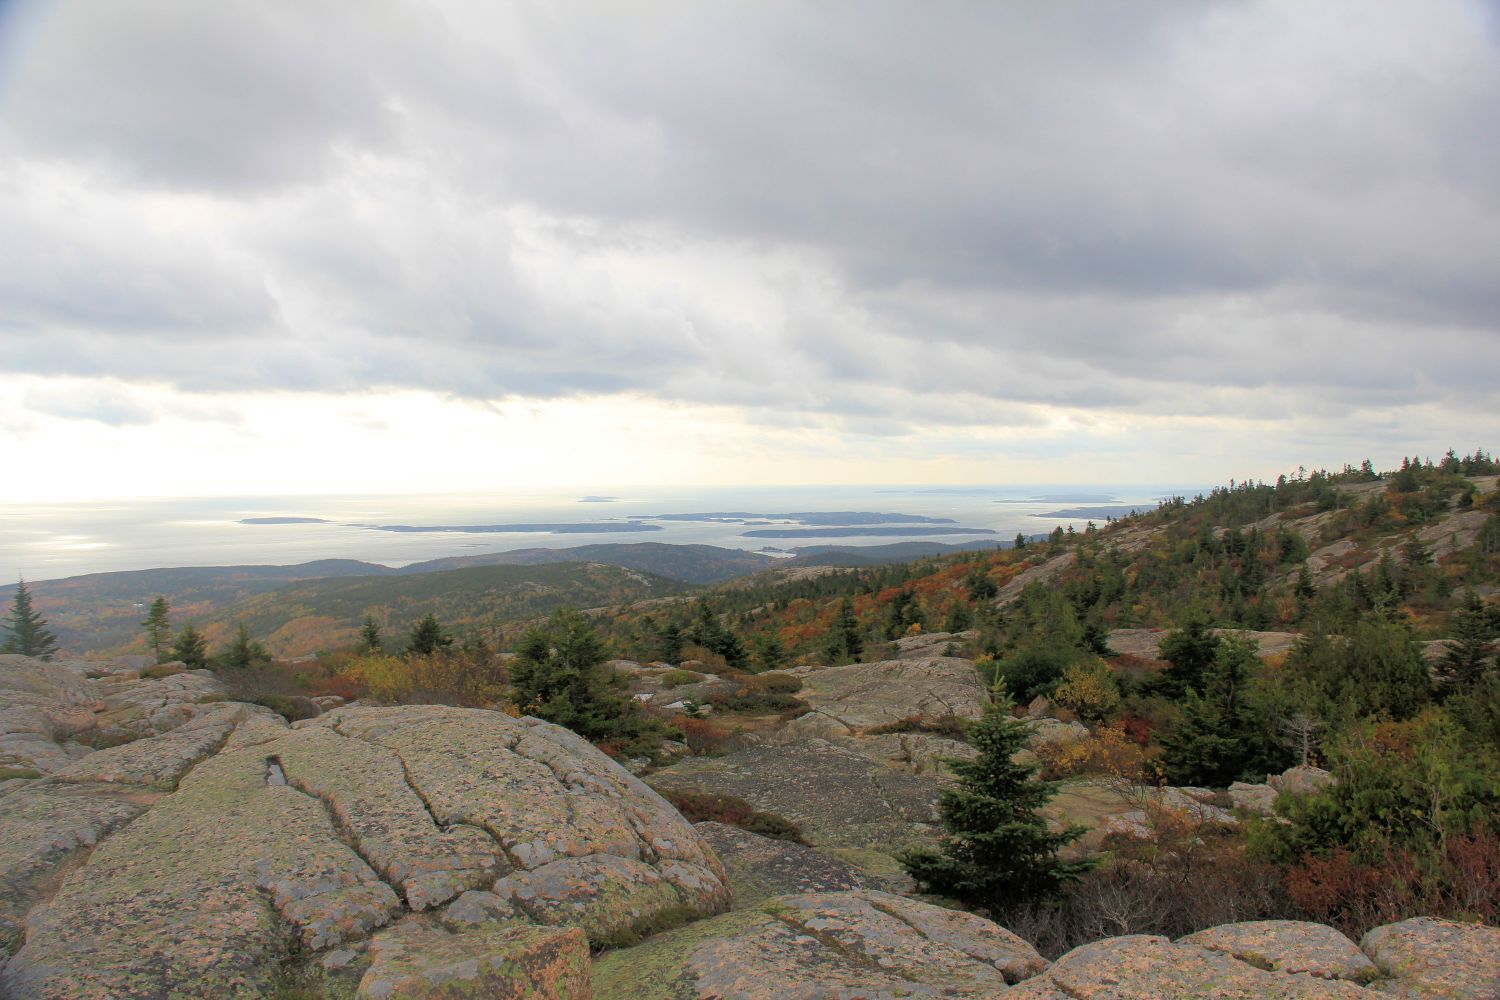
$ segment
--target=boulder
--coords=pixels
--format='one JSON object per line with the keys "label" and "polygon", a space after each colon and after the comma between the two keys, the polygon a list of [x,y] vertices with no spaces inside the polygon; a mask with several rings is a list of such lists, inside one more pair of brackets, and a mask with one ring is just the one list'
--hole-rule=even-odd
{"label": "boulder", "polygon": [[477,925],[455,932],[413,916],[377,934],[370,945],[372,962],[358,985],[358,1000],[461,1000],[494,997],[529,998],[533,1000],[589,1000],[591,993],[588,943],[579,928],[546,928],[515,921]]}
{"label": "boulder", "polygon": [[1500,928],[1419,917],[1372,929],[1361,939],[1361,947],[1381,973],[1393,980],[1382,986],[1382,991],[1413,1000],[1496,1000],[1500,995]]}
{"label": "boulder", "polygon": [[1030,945],[988,920],[881,892],[863,891],[780,896],[751,911],[739,912],[655,938],[640,947],[604,956],[595,964],[595,996],[661,1000],[821,1000],[825,998],[992,997],[1006,991],[1007,985],[1039,972],[1046,964]]}
{"label": "boulder", "polygon": [[1355,943],[1334,929],[1320,924],[1285,920],[1265,920],[1217,926],[1180,938],[1179,943],[1191,944],[1227,954],[1257,967],[1285,973],[1304,973],[1320,978],[1366,983],[1379,975],[1377,968]]}
{"label": "boulder", "polygon": [[1268,785],[1277,792],[1287,792],[1299,795],[1311,794],[1327,788],[1333,783],[1333,775],[1325,769],[1312,766],[1295,766],[1278,775],[1270,776],[1267,781]]}
{"label": "boulder", "polygon": [[935,722],[944,718],[979,719],[990,698],[971,661],[953,657],[930,657],[817,668],[799,668],[788,672],[802,679],[806,687],[797,695],[812,707],[812,711],[785,726],[786,739],[855,735],[909,720]]}
{"label": "boulder", "polygon": [[1253,784],[1237,781],[1230,785],[1228,792],[1233,808],[1264,815],[1272,815],[1274,802],[1278,792],[1268,784]]}
{"label": "boulder", "polygon": [[1368,1000],[1369,992],[1356,984],[1261,968],[1220,951],[1185,942],[1173,943],[1162,937],[1139,935],[1104,940],[1076,948],[1061,957],[1041,974],[1005,994],[1006,1000],[1132,1000],[1150,998],[1214,998],[1218,1000]]}

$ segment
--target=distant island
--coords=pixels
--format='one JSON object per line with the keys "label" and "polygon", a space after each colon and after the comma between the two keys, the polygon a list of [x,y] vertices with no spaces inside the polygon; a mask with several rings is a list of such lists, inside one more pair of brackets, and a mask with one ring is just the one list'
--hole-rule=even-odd
{"label": "distant island", "polygon": [[586,496],[579,499],[578,502],[583,503],[606,503],[617,502],[621,498],[613,496]]}
{"label": "distant island", "polygon": [[283,516],[271,516],[269,517],[254,517],[240,519],[237,523],[251,525],[305,524],[322,524],[333,523],[325,519],[313,517]]}
{"label": "distant island", "polygon": [[832,512],[802,512],[763,514],[740,511],[647,515],[643,519],[680,522],[711,522],[726,523],[788,521],[810,526],[842,526],[892,524],[955,524],[954,519],[897,513],[836,511]]}
{"label": "distant island", "polygon": [[888,536],[920,536],[965,534],[988,535],[996,533],[991,529],[964,527],[936,527],[918,526],[910,527],[874,526],[870,527],[771,528],[761,528],[743,532],[741,537],[760,538],[788,538]]}
{"label": "distant island", "polygon": [[1089,518],[1122,517],[1130,514],[1150,512],[1156,509],[1155,504],[1104,504],[1092,506],[1082,506],[1031,515],[1043,518]]}
{"label": "distant island", "polygon": [[616,522],[549,523],[532,523],[469,525],[435,525],[425,526],[403,525],[359,525],[367,529],[403,533],[449,532],[462,533],[549,533],[560,534],[621,533],[655,531],[665,530],[658,525],[641,523],[637,520]]}
{"label": "distant island", "polygon": [[1025,499],[1005,499],[993,501],[997,503],[1006,504],[1053,503],[1099,503],[1110,504],[1119,502],[1117,497],[1105,494],[1051,494],[1036,496]]}

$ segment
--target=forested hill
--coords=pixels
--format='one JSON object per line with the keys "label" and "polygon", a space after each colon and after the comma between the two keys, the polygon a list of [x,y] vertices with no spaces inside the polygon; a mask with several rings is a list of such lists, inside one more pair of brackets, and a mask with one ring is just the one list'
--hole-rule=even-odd
{"label": "forested hill", "polygon": [[429,613],[461,633],[468,631],[492,641],[500,626],[544,616],[561,607],[591,608],[631,604],[681,593],[688,588],[678,581],[616,566],[577,562],[535,566],[477,566],[436,572],[308,581],[252,597],[220,612],[201,626],[211,643],[226,639],[241,622],[275,654],[292,657],[354,644],[364,617],[371,616],[391,635],[401,634]]}
{"label": "forested hill", "polygon": [[[1191,612],[1222,627],[1300,632],[1316,621],[1347,621],[1373,609],[1406,623],[1420,640],[1448,637],[1450,616],[1464,605],[1470,593],[1489,599],[1500,584],[1500,522],[1496,462],[1482,452],[1435,463],[1411,461],[1383,475],[1366,466],[1285,476],[1274,482],[1235,482],[1193,499],[1175,498],[1155,510],[1072,534],[1058,529],[1045,541],[1010,550],[955,554],[884,567],[770,572],[719,588],[706,597],[706,604],[748,647],[774,639],[791,660],[825,658],[846,598],[863,643],[881,643],[914,628],[955,631],[978,626],[994,654],[1001,652],[1007,610],[1033,581],[1064,597],[1080,625],[1098,636],[1118,628],[1175,628]],[[611,623],[621,655],[649,657],[665,622],[661,614],[629,611]],[[685,626],[692,614],[682,609],[670,620]]]}

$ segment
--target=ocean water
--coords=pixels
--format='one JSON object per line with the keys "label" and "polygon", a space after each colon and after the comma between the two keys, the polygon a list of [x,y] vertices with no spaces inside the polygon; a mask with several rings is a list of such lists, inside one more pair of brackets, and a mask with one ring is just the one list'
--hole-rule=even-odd
{"label": "ocean water", "polygon": [[[1045,533],[1060,525],[1083,529],[1088,517],[1046,517],[1049,513],[1111,500],[1153,507],[1159,497],[1197,491],[1168,486],[1016,486],[930,487],[911,486],[598,489],[592,493],[488,493],[392,496],[306,496],[125,499],[61,504],[0,504],[0,580],[45,580],[97,572],[179,566],[290,564],[325,558],[349,558],[397,566],[428,559],[536,547],[560,547],[613,542],[699,543],[755,550],[822,544],[858,545],[920,540],[954,543]],[[641,520],[655,515],[730,512],[764,515],[838,511],[877,512],[953,519],[957,528],[988,529],[993,535],[970,532],[934,535],[915,530],[935,525],[897,526],[899,534],[858,534],[845,537],[766,538],[747,536],[746,531],[801,528],[792,522],[752,525],[711,521]],[[373,526],[556,524],[608,526],[634,522],[657,525],[660,530],[560,532],[391,532]],[[322,523],[241,523],[246,518],[318,518]]]}

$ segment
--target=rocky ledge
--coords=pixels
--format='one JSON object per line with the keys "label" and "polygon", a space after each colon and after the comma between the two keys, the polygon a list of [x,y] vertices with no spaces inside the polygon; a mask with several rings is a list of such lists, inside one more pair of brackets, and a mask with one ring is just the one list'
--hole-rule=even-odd
{"label": "rocky ledge", "polygon": [[[712,824],[693,827],[646,785],[574,734],[539,720],[437,706],[344,707],[294,726],[260,707],[227,702],[210,674],[166,670],[142,677],[128,664],[40,664],[0,658],[0,917],[0,1000],[120,998],[310,997],[402,999],[470,997],[663,1000],[842,1000],[929,997],[1106,1000],[1137,997],[1500,999],[1500,929],[1420,918],[1374,929],[1357,944],[1325,926],[1276,921],[1214,927],[1177,941],[1141,936],[1094,942],[1048,963],[1026,942],[989,920],[900,895],[902,884],[811,849]],[[807,769],[798,751],[832,764],[819,795],[859,788],[884,811],[863,820],[893,836],[925,810],[930,786],[903,808],[904,780],[932,779],[907,746],[863,754],[816,738],[759,750],[767,760],[728,762],[727,776],[750,764]]]}

